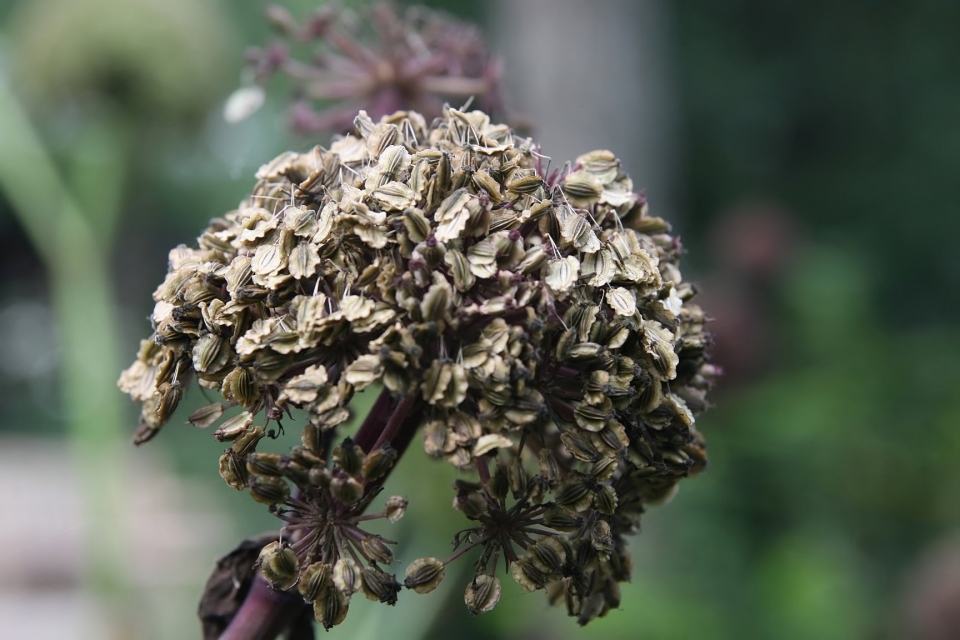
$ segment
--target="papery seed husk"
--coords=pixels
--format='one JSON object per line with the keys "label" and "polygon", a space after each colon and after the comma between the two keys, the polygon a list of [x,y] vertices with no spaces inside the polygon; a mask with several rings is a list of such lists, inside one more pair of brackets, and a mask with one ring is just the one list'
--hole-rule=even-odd
{"label": "papery seed husk", "polygon": [[365,567],[361,573],[361,588],[364,594],[368,599],[381,602],[392,606],[396,604],[397,600],[397,596],[401,588],[395,577],[373,567]]}
{"label": "papery seed husk", "polygon": [[317,562],[310,565],[303,570],[300,577],[298,588],[301,594],[306,601],[313,601],[317,599],[332,586],[332,567],[329,563]]}
{"label": "papery seed husk", "polygon": [[222,423],[214,433],[214,437],[219,441],[231,441],[235,440],[239,437],[252,425],[254,418],[252,414],[248,412],[243,412],[233,417],[226,420]]}
{"label": "papery seed husk", "polygon": [[577,530],[583,525],[583,519],[562,511],[555,510],[544,513],[544,523],[549,527],[558,531],[571,532]]}
{"label": "papery seed husk", "polygon": [[378,123],[373,126],[371,121],[372,127],[367,135],[365,136],[369,153],[372,158],[378,158],[384,152],[387,147],[397,144],[400,140],[401,136],[400,130],[396,125],[383,122]]}
{"label": "papery seed husk", "polygon": [[330,485],[331,492],[342,502],[348,505],[357,502],[363,495],[363,484],[354,478],[347,476],[345,477],[337,476],[332,478]]}
{"label": "papery seed husk", "polygon": [[352,439],[348,437],[339,445],[334,448],[332,455],[333,463],[340,469],[349,475],[354,476],[359,476],[365,459],[365,454],[362,448],[353,443]]}
{"label": "papery seed husk", "polygon": [[362,548],[366,557],[376,562],[386,565],[391,564],[394,559],[393,552],[380,536],[372,535],[364,538],[361,543]]}
{"label": "papery seed husk", "polygon": [[633,316],[637,311],[637,304],[634,292],[622,287],[615,287],[608,292],[605,299],[617,315],[626,316]]}
{"label": "papery seed husk", "polygon": [[254,426],[256,427],[246,429],[235,438],[232,445],[232,450],[239,456],[244,457],[255,449],[260,440],[265,436],[265,429],[261,426]]}
{"label": "papery seed husk", "polygon": [[251,262],[251,269],[254,275],[268,275],[279,272],[285,263],[285,257],[279,245],[261,245],[257,249]]}
{"label": "papery seed husk", "polygon": [[573,286],[577,279],[580,267],[580,263],[575,256],[568,256],[568,257],[547,262],[544,270],[543,281],[554,291],[560,293],[567,291]]}
{"label": "papery seed husk", "polygon": [[386,502],[384,513],[385,517],[392,523],[396,523],[403,516],[408,503],[407,499],[400,496],[391,496]]}
{"label": "papery seed husk", "polygon": [[455,288],[459,291],[466,291],[473,287],[476,279],[470,269],[470,265],[465,255],[460,251],[456,249],[448,249],[444,256],[444,261],[450,268],[451,275],[453,276]]}
{"label": "papery seed husk", "polygon": [[295,552],[286,543],[275,541],[266,545],[261,551],[257,562],[263,575],[276,589],[285,590],[293,586],[297,581],[299,570],[299,561]]}
{"label": "papery seed husk", "polygon": [[476,188],[485,192],[493,203],[499,203],[502,199],[500,192],[500,185],[487,171],[482,171],[475,173],[472,177],[473,184]]}
{"label": "papery seed husk", "polygon": [[595,492],[594,499],[594,506],[598,512],[607,515],[614,515],[618,502],[616,493],[614,489],[608,485],[604,485]]}
{"label": "papery seed husk", "polygon": [[227,449],[221,456],[219,462],[219,473],[229,486],[239,491],[246,488],[248,473],[242,459],[231,449]]}
{"label": "papery seed husk", "polygon": [[482,574],[474,577],[466,588],[464,598],[465,604],[472,615],[491,611],[499,601],[501,593],[501,587],[500,582],[496,577],[488,575]]}
{"label": "papery seed husk", "polygon": [[247,456],[246,466],[249,472],[255,475],[278,476],[282,475],[281,466],[282,458],[279,454],[271,453],[252,453]]}
{"label": "papery seed husk", "polygon": [[537,590],[543,588],[547,580],[546,576],[527,559],[522,558],[511,565],[511,572],[515,581],[525,592],[532,592]]}
{"label": "papery seed husk", "polygon": [[586,483],[579,481],[574,481],[565,484],[555,493],[555,500],[556,504],[562,507],[567,507],[576,508],[580,507],[585,498],[589,498],[589,489]]}
{"label": "papery seed husk", "polygon": [[450,286],[446,281],[441,278],[429,287],[421,303],[421,313],[424,321],[430,321],[445,318],[452,303],[452,294]]}
{"label": "papery seed husk", "polygon": [[567,175],[561,184],[562,190],[573,205],[584,207],[588,206],[597,200],[602,192],[602,186],[596,178],[589,174],[583,171],[576,171]]}
{"label": "papery seed husk", "polygon": [[458,238],[465,228],[470,215],[468,204],[474,196],[465,189],[458,189],[445,198],[433,216],[438,225],[436,231],[436,237],[438,241],[445,242]]}
{"label": "papery seed husk", "polygon": [[288,484],[282,478],[267,476],[251,475],[248,482],[251,497],[258,502],[269,505],[286,502],[290,496],[290,492]]}
{"label": "papery seed husk", "polygon": [[213,403],[196,410],[189,416],[188,421],[190,424],[198,428],[206,428],[210,426],[220,419],[226,407],[223,403]]}
{"label": "papery seed husk", "polygon": [[308,242],[301,242],[294,247],[291,255],[289,265],[290,274],[297,279],[302,279],[310,277],[316,273],[321,261],[316,246]]}
{"label": "papery seed husk", "polygon": [[385,476],[393,466],[397,458],[398,454],[389,443],[386,443],[374,451],[367,455],[362,467],[362,475],[365,481],[369,483],[377,480]]}
{"label": "papery seed husk", "polygon": [[385,184],[372,192],[371,195],[385,210],[392,211],[402,211],[414,205],[416,197],[415,192],[408,186],[400,182],[393,181]]}
{"label": "papery seed husk", "polygon": [[479,458],[499,448],[509,448],[513,446],[513,441],[509,438],[500,434],[485,434],[478,439],[473,449],[473,456]]}
{"label": "papery seed husk", "polygon": [[193,350],[193,359],[194,369],[198,372],[212,372],[220,370],[226,365],[230,355],[230,350],[226,340],[217,334],[209,333],[199,338]]}
{"label": "papery seed husk", "polygon": [[597,520],[594,524],[591,530],[591,543],[594,548],[603,555],[608,555],[614,551],[613,540],[609,523],[604,520]]}
{"label": "papery seed husk", "polygon": [[256,385],[250,370],[246,367],[237,367],[226,376],[221,386],[221,391],[225,399],[238,402],[242,406],[247,407],[251,406],[256,398],[257,392]]}
{"label": "papery seed husk", "polygon": [[526,195],[534,192],[542,186],[543,182],[542,178],[537,175],[522,175],[510,180],[505,183],[505,187],[509,191],[519,195]]}
{"label": "papery seed husk", "polygon": [[339,591],[348,597],[360,589],[360,566],[351,558],[340,557],[334,565],[333,570],[333,583]]}
{"label": "papery seed husk", "polygon": [[179,382],[175,381],[172,383],[165,382],[158,386],[158,395],[153,412],[159,424],[166,423],[175,411],[183,396],[183,389]]}
{"label": "papery seed husk", "polygon": [[380,357],[373,355],[367,354],[361,356],[348,366],[344,374],[347,382],[355,386],[358,390],[362,390],[380,378],[383,374],[384,369]]}
{"label": "papery seed husk", "polygon": [[620,163],[618,158],[611,152],[607,150],[596,150],[580,155],[575,161],[575,165],[579,165],[583,171],[587,173],[604,185],[610,183],[616,178]]}
{"label": "papery seed husk", "polygon": [[434,590],[441,582],[445,574],[445,566],[442,561],[434,557],[427,557],[414,560],[407,568],[404,582],[404,586],[421,594],[425,594]]}
{"label": "papery seed husk", "polygon": [[327,630],[342,623],[348,613],[349,605],[349,597],[342,593],[336,589],[329,589],[314,601],[314,613],[316,621],[321,624]]}
{"label": "papery seed husk", "polygon": [[562,570],[565,560],[565,551],[562,545],[555,539],[551,537],[545,537],[529,548],[529,558],[540,570],[547,574],[558,574]]}
{"label": "papery seed husk", "polygon": [[586,435],[581,431],[574,429],[568,429],[563,432],[560,437],[566,451],[575,458],[587,462],[593,462],[602,457],[600,453]]}

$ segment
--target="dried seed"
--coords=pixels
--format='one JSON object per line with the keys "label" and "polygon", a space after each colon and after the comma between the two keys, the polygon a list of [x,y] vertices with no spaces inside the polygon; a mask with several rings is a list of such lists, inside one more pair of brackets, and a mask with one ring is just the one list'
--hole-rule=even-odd
{"label": "dried seed", "polygon": [[561,187],[571,204],[578,207],[584,208],[588,207],[597,201],[603,190],[601,183],[593,176],[582,170],[569,173],[561,183]]}
{"label": "dried seed", "polygon": [[466,587],[464,598],[465,604],[472,615],[491,611],[499,601],[501,593],[501,587],[500,582],[496,577],[488,575],[482,574],[475,577]]}
{"label": "dried seed", "polygon": [[220,419],[226,407],[221,403],[214,403],[196,410],[189,416],[188,421],[190,424],[198,428],[207,428]]}
{"label": "dried seed", "polygon": [[303,570],[300,577],[298,588],[305,601],[314,601],[321,597],[326,591],[330,589],[333,583],[332,578],[332,567],[329,563],[317,562],[310,565]]}
{"label": "dried seed", "polygon": [[474,286],[476,279],[470,269],[470,265],[465,255],[460,251],[456,249],[448,249],[444,256],[444,261],[450,268],[450,272],[454,280],[454,285],[458,291],[463,292],[467,291]]}
{"label": "dried seed", "polygon": [[479,458],[499,448],[510,448],[513,444],[512,440],[500,434],[487,434],[480,437],[474,446],[472,453],[473,456]]}
{"label": "dried seed", "polygon": [[274,541],[268,544],[261,550],[257,563],[261,572],[274,588],[282,591],[291,588],[297,581],[299,570],[299,561],[296,554],[290,546],[283,542]]}
{"label": "dried seed", "polygon": [[406,499],[400,496],[391,496],[386,502],[384,510],[385,517],[392,523],[396,523],[403,516],[408,503]]}
{"label": "dried seed", "polygon": [[330,589],[320,595],[319,599],[313,601],[315,620],[319,623],[327,630],[342,623],[348,613],[349,605],[349,597],[336,589]]}
{"label": "dried seed", "polygon": [[335,562],[333,569],[333,583],[339,591],[348,597],[360,589],[360,567],[352,558],[342,557]]}
{"label": "dried seed", "polygon": [[434,590],[441,582],[445,574],[445,566],[442,561],[434,557],[427,557],[414,560],[407,568],[404,582],[404,586],[421,594],[425,594]]}
{"label": "dried seed", "polygon": [[372,567],[365,567],[361,573],[361,588],[363,592],[368,599],[381,602],[392,606],[396,604],[398,594],[401,588],[401,586],[393,575],[389,575],[379,569]]}

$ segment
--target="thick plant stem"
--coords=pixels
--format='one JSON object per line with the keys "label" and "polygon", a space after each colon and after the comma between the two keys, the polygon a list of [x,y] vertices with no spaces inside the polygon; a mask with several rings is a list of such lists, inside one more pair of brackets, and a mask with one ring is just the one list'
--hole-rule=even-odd
{"label": "thick plant stem", "polygon": [[[130,587],[125,582],[125,541],[122,519],[124,458],[123,415],[119,394],[114,389],[119,360],[115,352],[116,323],[107,262],[108,251],[102,240],[111,234],[108,228],[97,229],[76,203],[18,101],[0,73],[0,173],[0,189],[5,193],[18,219],[47,270],[61,348],[64,419],[78,471],[90,527],[86,541],[89,560],[87,580],[116,614],[125,610],[122,602]],[[109,168],[99,176],[104,181],[115,181],[120,173]],[[102,184],[105,191],[115,188],[116,184]]]}
{"label": "thick plant stem", "polygon": [[388,389],[383,389],[371,408],[357,432],[353,438],[354,443],[359,446],[366,452],[371,451],[390,417],[392,412],[393,399]]}
{"label": "thick plant stem", "polygon": [[286,592],[275,591],[258,572],[255,577],[250,589],[242,605],[221,636],[219,640],[273,640],[291,623],[294,615],[303,605],[302,599],[297,595]]}

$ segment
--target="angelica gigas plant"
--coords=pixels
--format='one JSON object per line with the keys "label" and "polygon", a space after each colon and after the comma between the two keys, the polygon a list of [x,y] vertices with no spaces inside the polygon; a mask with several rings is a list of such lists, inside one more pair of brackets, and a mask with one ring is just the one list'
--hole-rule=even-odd
{"label": "angelica gigas plant", "polygon": [[[619,583],[629,579],[633,566],[626,546],[647,506],[669,501],[681,479],[702,471],[708,458],[695,422],[717,370],[706,359],[705,318],[679,268],[682,247],[664,220],[654,216],[613,152],[595,149],[564,164],[549,161],[535,142],[483,113],[446,107],[431,121],[415,111],[396,111],[375,120],[361,109],[349,133],[303,153],[287,152],[260,167],[252,193],[235,209],[211,221],[194,245],[171,250],[168,275],[153,294],[152,333],[120,380],[121,389],[143,405],[135,443],[151,440],[175,412],[187,386],[194,383],[222,397],[188,417],[227,447],[216,463],[225,482],[264,505],[280,520],[281,533],[257,545],[254,566],[219,628],[228,637],[263,637],[238,628],[279,613],[254,599],[282,594],[312,606],[315,619],[327,629],[343,621],[356,594],[390,605],[436,588],[454,561],[472,565],[463,600],[472,614],[493,610],[501,595],[501,579],[512,578],[526,591],[542,590],[582,625],[621,605]],[[449,497],[466,522],[449,549],[432,550],[403,569],[395,565],[392,540],[367,531],[367,522],[381,518],[394,523],[403,515],[408,498],[389,494],[389,478],[409,446],[422,446],[430,457],[461,470]],[[377,397],[358,428],[348,432],[358,391]],[[258,450],[265,437],[292,445],[283,455]],[[280,420],[287,432],[297,423],[300,439],[281,435]]]}

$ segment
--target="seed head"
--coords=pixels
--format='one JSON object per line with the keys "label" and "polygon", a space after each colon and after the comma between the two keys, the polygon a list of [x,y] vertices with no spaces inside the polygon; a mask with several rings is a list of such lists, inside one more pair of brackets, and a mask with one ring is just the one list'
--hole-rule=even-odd
{"label": "seed head", "polygon": [[[244,412],[225,420],[214,434],[231,445],[220,461],[221,476],[234,488],[245,489],[285,521],[306,597],[325,626],[341,620],[355,591],[393,605],[401,586],[383,567],[392,562],[391,541],[363,531],[363,522],[379,516],[395,522],[407,507],[404,497],[389,498],[382,513],[366,515],[407,445],[416,437],[429,455],[461,469],[452,505],[469,521],[449,558],[422,558],[409,565],[403,585],[423,594],[434,589],[453,560],[474,551],[474,575],[464,597],[472,613],[488,611],[498,600],[499,584],[494,575],[501,562],[525,590],[545,589],[583,624],[619,603],[618,583],[630,578],[625,536],[636,532],[645,508],[671,499],[680,480],[703,469],[707,454],[694,422],[716,371],[706,360],[705,320],[678,268],[680,245],[608,151],[592,151],[554,170],[535,144],[479,111],[465,112],[447,107],[433,123],[412,110],[374,120],[360,111],[352,133],[304,153],[287,152],[260,168],[253,193],[235,210],[211,222],[193,249],[181,245],[170,253],[170,273],[154,294],[153,337],[141,345],[137,360],[121,377],[120,387],[144,405],[137,442],[151,439],[169,417],[191,376],[225,400],[193,416],[194,423],[206,427],[236,406]],[[271,425],[297,412],[307,418],[298,444],[282,455],[256,452],[263,438],[278,434]],[[382,389],[369,416],[352,438],[342,439],[354,392],[373,386]]]}
{"label": "seed head", "polygon": [[[243,119],[263,104],[263,85],[276,73],[291,79],[300,98],[290,110],[293,127],[305,132],[350,130],[357,110],[365,109],[375,120],[401,109],[414,109],[430,119],[441,115],[445,100],[460,104],[471,98],[488,113],[501,113],[500,63],[489,54],[479,29],[418,5],[399,12],[389,3],[381,2],[357,12],[329,5],[300,22],[282,7],[270,7],[268,17],[284,41],[248,51],[247,57],[255,82],[236,91],[224,110],[229,121]],[[402,202],[409,197],[405,190],[389,187],[375,197],[383,201]],[[376,156],[396,141],[395,133],[378,135]],[[314,55],[298,59],[291,54],[291,43],[296,50],[308,45]],[[382,172],[379,187],[390,181],[391,171]],[[304,254],[304,268],[316,268]]]}

